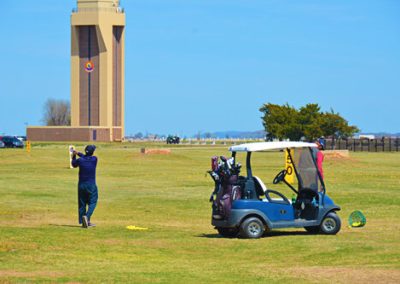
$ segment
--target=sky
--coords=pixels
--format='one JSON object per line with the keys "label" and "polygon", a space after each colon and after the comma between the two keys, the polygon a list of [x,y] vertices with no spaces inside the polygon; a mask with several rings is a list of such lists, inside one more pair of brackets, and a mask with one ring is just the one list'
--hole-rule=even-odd
{"label": "sky", "polygon": [[[335,110],[363,132],[400,132],[398,111],[400,104],[400,1],[394,0],[314,0],[122,0],[121,5],[126,11],[125,134],[146,133],[192,135],[199,133],[230,130],[251,131],[263,129],[259,108],[265,103],[288,104],[298,108],[308,103],[318,103],[323,111]],[[42,125],[44,102],[49,98],[70,100],[70,17],[72,8],[76,7],[76,0],[13,0],[2,2],[2,15],[0,19],[0,134],[23,135],[27,125]]]}

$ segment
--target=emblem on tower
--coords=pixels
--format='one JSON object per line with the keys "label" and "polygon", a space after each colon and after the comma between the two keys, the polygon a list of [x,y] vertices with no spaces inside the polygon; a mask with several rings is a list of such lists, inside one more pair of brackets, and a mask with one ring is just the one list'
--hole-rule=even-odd
{"label": "emblem on tower", "polygon": [[89,61],[86,62],[84,66],[85,71],[89,73],[91,73],[94,69],[94,64],[93,62],[89,60]]}

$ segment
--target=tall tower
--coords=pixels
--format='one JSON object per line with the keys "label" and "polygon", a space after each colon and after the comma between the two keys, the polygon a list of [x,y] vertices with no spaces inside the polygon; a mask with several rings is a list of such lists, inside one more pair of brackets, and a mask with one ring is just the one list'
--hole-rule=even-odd
{"label": "tall tower", "polygon": [[71,17],[71,126],[27,126],[27,139],[34,141],[96,141],[100,142],[115,141],[121,141],[124,136],[124,61],[125,14],[118,0],[77,0],[77,8],[73,10]]}
{"label": "tall tower", "polygon": [[[124,136],[124,50],[125,16],[124,10],[120,6],[119,0],[77,0],[77,8],[73,10],[71,17],[71,128],[89,128],[93,131],[90,140],[97,140],[120,141]],[[109,135],[109,139],[105,137],[98,139],[96,129],[104,135]]]}

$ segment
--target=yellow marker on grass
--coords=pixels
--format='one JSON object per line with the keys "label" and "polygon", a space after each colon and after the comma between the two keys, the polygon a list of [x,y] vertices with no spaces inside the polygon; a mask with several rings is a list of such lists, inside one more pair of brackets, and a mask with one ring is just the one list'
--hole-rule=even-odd
{"label": "yellow marker on grass", "polygon": [[133,226],[135,225],[130,225],[125,227],[129,230],[133,230],[140,231],[148,230],[148,228]]}
{"label": "yellow marker on grass", "polygon": [[28,141],[26,141],[26,149],[27,153],[30,153],[31,151],[31,143],[28,139]]}

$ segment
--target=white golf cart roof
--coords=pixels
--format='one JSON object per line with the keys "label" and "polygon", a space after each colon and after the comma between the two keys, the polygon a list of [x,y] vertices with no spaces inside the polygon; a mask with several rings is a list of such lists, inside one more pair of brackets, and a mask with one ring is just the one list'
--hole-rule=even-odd
{"label": "white golf cart roof", "polygon": [[248,143],[239,145],[231,146],[228,151],[235,152],[246,152],[267,151],[281,150],[289,148],[300,148],[311,147],[315,148],[318,146],[314,143],[301,142],[289,141],[286,141],[282,142],[266,142]]}

